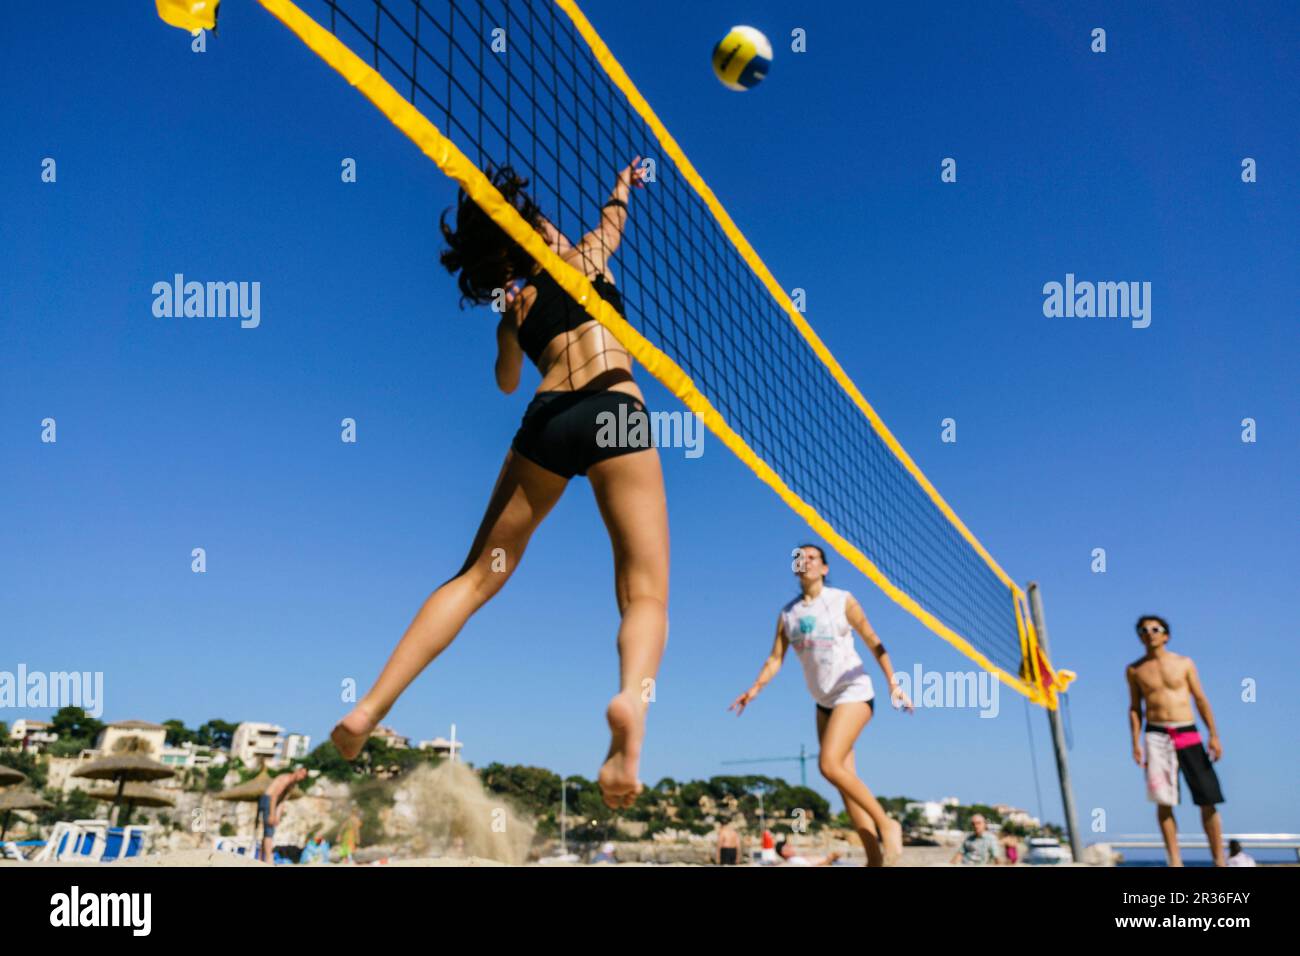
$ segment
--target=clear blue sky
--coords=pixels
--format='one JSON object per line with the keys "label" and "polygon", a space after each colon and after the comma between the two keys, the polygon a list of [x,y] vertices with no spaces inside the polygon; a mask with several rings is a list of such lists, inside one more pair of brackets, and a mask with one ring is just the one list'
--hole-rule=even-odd
{"label": "clear blue sky", "polygon": [[[1081,674],[1071,696],[1072,763],[1083,824],[1101,807],[1111,832],[1153,831],[1154,818],[1129,754],[1123,666],[1140,653],[1132,622],[1148,610],[1172,620],[1175,649],[1196,658],[1221,727],[1228,830],[1296,830],[1297,643],[1292,636],[1296,548],[1298,232],[1296,10],[1293,4],[1070,4],[908,4],[866,12],[856,3],[588,3],[587,14],[781,283],[808,289],[808,317],[922,468],[1013,577],[1043,582],[1055,661]],[[535,379],[510,398],[494,390],[489,317],[458,310],[451,280],[437,265],[436,216],[454,197],[450,183],[370,106],[255,4],[230,2],[203,56],[141,4],[4,6],[0,11],[5,148],[0,153],[0,501],[0,669],[104,671],[107,718],[267,720],[321,741],[340,714],[339,681],[369,683],[426,593],[458,567]],[[642,776],[703,777],[733,770],[720,761],[816,749],[812,707],[794,659],[740,721],[724,712],[767,653],[776,609],[792,593],[787,551],[809,535],[801,521],[710,437],[700,460],[664,453],[674,541],[670,636]],[[607,744],[601,711],[615,684],[615,610],[606,538],[585,483],[578,481],[538,535],[520,573],[396,707],[388,723],[417,739],[459,728],[469,760],[527,763],[592,777]],[[1017,804],[1038,812],[1023,701],[1007,692],[996,720],[968,711],[881,712],[857,748],[864,779],[880,793]],[[262,325],[152,317],[152,284],[175,274],[262,282]],[[1152,282],[1153,324],[1043,317],[1041,287],[1066,276]],[[833,556],[833,580],[858,594],[900,669],[967,670],[966,662]],[[777,61],[758,91],[728,93],[709,72],[710,47],[733,23],[752,23],[774,39]],[[1042,712],[1030,714],[1047,817],[1061,819]],[[358,159],[359,183],[339,183],[342,157]],[[808,30],[808,53],[787,52],[792,27]],[[359,421],[359,444],[338,441],[343,417]],[[1108,53],[1088,51],[1094,26],[1108,30]],[[38,440],[45,416],[58,419],[58,444]],[[958,183],[940,183],[940,161],[957,158]],[[39,182],[45,156],[58,160],[58,184]],[[193,547],[207,549],[208,573],[190,573]],[[1257,159],[1259,182],[1241,183],[1240,161]],[[958,421],[957,444],[939,442],[944,417]],[[1107,549],[1108,573],[1090,573],[1094,547]],[[1245,416],[1258,420],[1258,443],[1239,440]],[[654,407],[673,402],[643,373]],[[1242,680],[1257,681],[1257,702],[1241,702]],[[795,764],[754,766],[797,780]]]}

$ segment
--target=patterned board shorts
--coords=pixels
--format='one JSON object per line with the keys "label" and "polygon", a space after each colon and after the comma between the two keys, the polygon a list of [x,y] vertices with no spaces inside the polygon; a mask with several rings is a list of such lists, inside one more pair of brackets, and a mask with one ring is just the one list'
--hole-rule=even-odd
{"label": "patterned board shorts", "polygon": [[1213,805],[1224,802],[1217,776],[1195,724],[1169,727],[1148,724],[1145,732],[1146,754],[1146,772],[1148,799],[1162,806],[1176,806],[1180,800],[1179,771],[1185,779],[1195,804],[1199,806]]}

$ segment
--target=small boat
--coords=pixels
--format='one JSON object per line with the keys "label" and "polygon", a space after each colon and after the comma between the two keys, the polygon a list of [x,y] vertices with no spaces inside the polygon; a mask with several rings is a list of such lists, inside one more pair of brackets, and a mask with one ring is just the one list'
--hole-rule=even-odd
{"label": "small boat", "polygon": [[1024,863],[1028,864],[1051,865],[1068,863],[1072,862],[1071,852],[1067,848],[1063,847],[1058,839],[1049,837],[1034,837],[1027,840],[1028,848]]}

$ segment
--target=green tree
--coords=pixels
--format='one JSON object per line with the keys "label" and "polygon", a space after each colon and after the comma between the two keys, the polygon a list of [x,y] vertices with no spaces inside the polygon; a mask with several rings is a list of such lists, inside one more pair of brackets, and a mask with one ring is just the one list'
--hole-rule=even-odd
{"label": "green tree", "polygon": [[0,765],[6,766],[25,774],[31,787],[38,791],[45,787],[47,780],[46,762],[33,753],[17,749],[13,749],[4,752],[0,759]]}
{"label": "green tree", "polygon": [[663,798],[654,789],[646,787],[638,794],[632,806],[623,810],[624,818],[630,821],[641,822],[648,822],[656,818]]}
{"label": "green tree", "polygon": [[233,736],[238,724],[214,718],[207,721],[198,728],[195,735],[195,742],[202,745],[214,747],[220,749],[229,750],[232,744]]}
{"label": "green tree", "polygon": [[205,778],[203,781],[203,788],[205,792],[216,792],[222,790],[222,781],[230,769],[229,764],[224,765],[210,764],[206,770]]}
{"label": "green tree", "polygon": [[53,807],[37,812],[38,822],[43,826],[49,826],[61,820],[93,819],[101,802],[94,799],[85,791],[78,787],[67,793],[50,788],[45,789],[42,795]]}
{"label": "green tree", "polygon": [[616,825],[618,815],[604,803],[598,786],[593,782],[586,786],[581,786],[569,795],[569,839],[581,843],[603,842],[620,838]]}
{"label": "green tree", "polygon": [[365,744],[359,760],[360,765],[369,769],[372,773],[382,768],[404,775],[413,768],[423,764],[436,765],[442,761],[433,752],[410,748],[394,748],[381,738],[371,737]]}
{"label": "green tree", "polygon": [[187,728],[180,719],[170,719],[163,722],[162,726],[167,727],[166,742],[169,746],[179,746],[185,743],[197,743],[197,733]]}
{"label": "green tree", "polygon": [[693,780],[679,783],[678,804],[683,812],[692,812],[698,814],[701,796],[711,795],[707,783],[703,781]]}
{"label": "green tree", "polygon": [[783,780],[778,780],[778,787],[766,800],[768,816],[792,816],[795,810],[800,809],[812,814],[812,826],[817,829],[830,819],[830,803],[818,793],[810,788],[802,786],[790,786]]}
{"label": "green tree", "polygon": [[1021,837],[1028,836],[1030,831],[1026,826],[1017,822],[1005,821],[1002,825],[1002,832],[1008,834]]}
{"label": "green tree", "polygon": [[327,779],[337,782],[350,782],[359,776],[353,769],[351,762],[344,759],[332,742],[326,741],[312,750],[302,763],[310,770],[318,770]]}
{"label": "green tree", "polygon": [[[480,774],[481,781],[488,791],[509,798],[515,805],[537,817],[545,819],[558,816],[560,810],[561,780],[558,774],[546,769],[532,766],[506,765],[494,762],[484,767]],[[569,801],[573,800],[576,792],[580,792],[592,784],[582,778],[570,778]]]}
{"label": "green tree", "polygon": [[909,797],[888,797],[880,796],[878,799],[884,809],[892,816],[897,819],[903,819],[908,815],[907,804],[918,802]]}
{"label": "green tree", "polygon": [[64,707],[57,711],[51,720],[51,731],[58,735],[58,740],[46,749],[52,756],[74,756],[83,749],[93,747],[95,740],[104,727],[102,722],[89,716],[81,707]]}
{"label": "green tree", "polygon": [[672,795],[676,790],[678,785],[676,779],[669,777],[663,777],[651,788],[661,795],[668,796]]}

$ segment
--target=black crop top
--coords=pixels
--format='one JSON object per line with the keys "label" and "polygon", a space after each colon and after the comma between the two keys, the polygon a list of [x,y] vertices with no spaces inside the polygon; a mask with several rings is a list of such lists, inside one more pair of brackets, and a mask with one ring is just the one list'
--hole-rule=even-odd
{"label": "black crop top", "polygon": [[[551,340],[592,320],[591,316],[557,284],[551,275],[543,270],[532,277],[532,283],[537,290],[535,299],[517,333],[519,343],[534,364],[539,364],[542,353]],[[624,315],[624,302],[618,289],[601,274],[591,280],[599,295],[620,313]]]}

